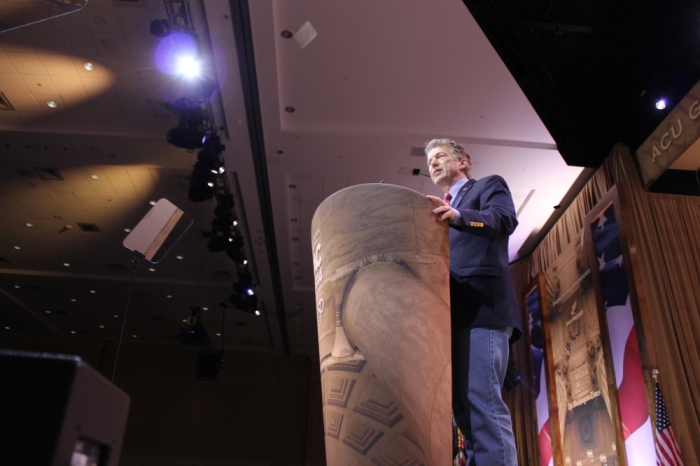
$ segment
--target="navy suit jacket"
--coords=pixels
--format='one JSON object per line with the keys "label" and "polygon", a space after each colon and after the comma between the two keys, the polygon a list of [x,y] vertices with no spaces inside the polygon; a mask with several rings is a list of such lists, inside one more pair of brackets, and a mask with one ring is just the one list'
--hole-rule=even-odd
{"label": "navy suit jacket", "polygon": [[501,176],[490,176],[477,180],[469,180],[451,202],[451,206],[459,211],[464,222],[462,226],[450,225],[450,281],[452,317],[453,328],[502,326],[513,327],[511,343],[520,337],[522,329],[520,313],[509,267],[508,240],[518,224],[510,190]]}

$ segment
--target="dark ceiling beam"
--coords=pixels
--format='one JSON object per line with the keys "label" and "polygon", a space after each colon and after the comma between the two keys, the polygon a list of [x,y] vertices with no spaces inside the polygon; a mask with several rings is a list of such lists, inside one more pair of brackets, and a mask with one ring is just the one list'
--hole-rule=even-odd
{"label": "dark ceiling beam", "polygon": [[247,0],[230,0],[236,46],[240,71],[251,147],[262,218],[263,226],[275,301],[275,307],[285,356],[291,355],[285,309],[283,291],[274,226],[273,214],[265,152],[263,128],[255,63],[249,5]]}
{"label": "dark ceiling beam", "polygon": [[561,106],[553,89],[555,87],[550,75],[550,80],[542,79],[543,72],[547,74],[545,64],[538,54],[536,46],[530,37],[529,29],[507,7],[496,0],[463,0],[467,7],[517,82],[555,140],[560,152],[563,153],[568,145],[567,138],[556,130],[563,126],[559,110]]}
{"label": "dark ceiling beam", "polygon": [[551,30],[557,33],[571,32],[576,33],[586,33],[601,32],[590,26],[584,26],[570,25],[558,23],[544,22],[538,22],[531,21],[523,23],[528,27],[534,29]]}
{"label": "dark ceiling beam", "polygon": [[[584,4],[567,2],[520,2],[512,0],[462,0],[528,99],[556,143],[560,153],[569,165],[597,168],[617,142],[621,142],[635,150],[700,78],[700,67],[696,58],[700,55],[700,40],[696,40],[700,19],[700,10],[694,0],[686,0],[665,4],[651,0],[614,0]],[[656,100],[665,97],[668,110],[660,111],[655,108]]]}

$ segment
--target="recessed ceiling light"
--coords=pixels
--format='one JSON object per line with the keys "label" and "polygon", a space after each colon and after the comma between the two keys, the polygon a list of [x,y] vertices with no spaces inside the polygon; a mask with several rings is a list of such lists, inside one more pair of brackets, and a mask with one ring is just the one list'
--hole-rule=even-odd
{"label": "recessed ceiling light", "polygon": [[118,315],[114,315],[114,318],[118,318],[119,316]]}
{"label": "recessed ceiling light", "polygon": [[150,268],[148,270],[151,272],[153,272],[157,269],[153,268]]}
{"label": "recessed ceiling light", "polygon": [[206,311],[209,309],[207,307],[203,307],[203,310]]}
{"label": "recessed ceiling light", "polygon": [[76,334],[76,331],[71,331],[71,334]]}
{"label": "recessed ceiling light", "polygon": [[69,267],[70,265],[70,263],[66,263],[68,262],[62,264],[66,267]]}
{"label": "recessed ceiling light", "polygon": [[13,287],[19,289],[20,287],[20,285],[16,285]]}
{"label": "recessed ceiling light", "polygon": [[175,259],[182,260],[184,257],[180,255],[179,255],[175,257],[177,258]]}
{"label": "recessed ceiling light", "polygon": [[50,310],[46,310],[45,313],[49,314],[52,312]]}
{"label": "recessed ceiling light", "polygon": [[99,328],[103,329],[106,327],[104,325],[100,325]]}
{"label": "recessed ceiling light", "polygon": [[22,248],[19,246],[14,246],[15,251],[16,250],[20,250]]}
{"label": "recessed ceiling light", "polygon": [[96,180],[99,179],[99,175],[95,174],[91,174],[91,178]]}
{"label": "recessed ceiling light", "polygon": [[28,182],[27,184],[28,186],[34,188],[38,186],[36,184],[32,182]]}
{"label": "recessed ceiling light", "polygon": [[221,336],[221,333],[216,333],[216,336]]}
{"label": "recessed ceiling light", "polygon": [[50,100],[46,102],[47,106],[51,108],[57,108],[57,103],[54,101]]}
{"label": "recessed ceiling light", "polygon": [[71,298],[72,303],[73,302],[75,302],[78,301],[74,298]]}
{"label": "recessed ceiling light", "polygon": [[91,295],[92,294],[95,294],[97,292],[94,290],[90,290]]}
{"label": "recessed ceiling light", "polygon": [[150,203],[149,204],[153,206],[154,205],[156,204],[156,201],[152,200],[148,202]]}
{"label": "recessed ceiling light", "polygon": [[138,336],[134,334],[134,335],[131,336],[135,338]]}
{"label": "recessed ceiling light", "polygon": [[27,222],[24,224],[28,227],[33,227],[33,223],[29,222]]}
{"label": "recessed ceiling light", "polygon": [[61,220],[62,218],[62,216],[58,215],[56,215],[55,214],[54,219]]}
{"label": "recessed ceiling light", "polygon": [[187,322],[187,319],[182,319],[182,322]]}
{"label": "recessed ceiling light", "polygon": [[87,62],[83,65],[85,69],[89,71],[93,71],[94,69],[94,65],[92,63],[88,62]]}
{"label": "recessed ceiling light", "polygon": [[172,295],[168,295],[165,297],[169,298],[172,298]]}
{"label": "recessed ceiling light", "polygon": [[5,326],[6,331],[7,330],[10,330],[10,327],[9,326]]}
{"label": "recessed ceiling light", "polygon": [[130,228],[125,228],[124,231],[128,233],[132,231]]}

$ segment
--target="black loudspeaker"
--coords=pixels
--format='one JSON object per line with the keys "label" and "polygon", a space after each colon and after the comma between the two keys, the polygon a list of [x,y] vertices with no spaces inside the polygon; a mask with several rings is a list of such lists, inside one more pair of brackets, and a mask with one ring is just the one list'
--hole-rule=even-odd
{"label": "black loudspeaker", "polygon": [[0,351],[0,464],[18,466],[118,466],[130,401],[126,394],[76,356],[18,352],[12,351]]}

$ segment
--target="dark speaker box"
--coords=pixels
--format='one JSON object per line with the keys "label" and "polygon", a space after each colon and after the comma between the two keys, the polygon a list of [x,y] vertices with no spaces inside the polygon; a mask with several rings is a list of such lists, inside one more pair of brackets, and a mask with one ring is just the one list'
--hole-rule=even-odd
{"label": "dark speaker box", "polygon": [[12,466],[118,466],[130,401],[125,393],[76,356],[5,351],[0,351],[0,464]]}

